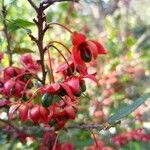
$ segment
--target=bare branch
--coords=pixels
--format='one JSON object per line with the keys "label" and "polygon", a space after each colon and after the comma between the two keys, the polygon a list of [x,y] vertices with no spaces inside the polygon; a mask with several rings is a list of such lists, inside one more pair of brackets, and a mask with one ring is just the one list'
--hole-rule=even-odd
{"label": "bare branch", "polygon": [[32,41],[35,41],[33,42],[37,43],[37,40],[32,34],[28,33],[28,34]]}
{"label": "bare branch", "polygon": [[11,45],[10,40],[11,42],[11,36],[9,32],[8,33],[8,29],[6,21],[7,12],[6,7],[4,4],[4,0],[2,0],[2,17],[4,28],[3,29],[7,42],[7,53],[9,57],[9,66],[11,66],[13,62],[12,63],[12,58]]}
{"label": "bare branch", "polygon": [[131,48],[132,51],[136,51],[138,48],[146,39],[150,34],[150,31],[147,29],[139,38],[137,41]]}
{"label": "bare branch", "polygon": [[28,1],[30,4],[35,10],[37,13],[38,8],[34,3],[32,0],[28,0]]}
{"label": "bare branch", "polygon": [[91,129],[97,129],[101,130],[105,127],[103,125],[95,124],[91,124],[89,125],[77,125],[66,127],[66,129],[76,129],[74,128],[78,129],[82,129],[86,130]]}

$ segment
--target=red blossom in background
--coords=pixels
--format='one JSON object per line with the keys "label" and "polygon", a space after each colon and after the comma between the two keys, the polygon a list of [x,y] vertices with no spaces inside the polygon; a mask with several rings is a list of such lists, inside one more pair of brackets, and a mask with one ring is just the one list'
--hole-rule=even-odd
{"label": "red blossom in background", "polygon": [[131,141],[135,140],[138,141],[143,142],[145,143],[150,141],[150,134],[147,134],[144,129],[136,129],[129,132],[123,133],[122,133],[113,137],[112,136],[112,140],[115,144],[116,145],[120,147],[122,145],[124,145]]}

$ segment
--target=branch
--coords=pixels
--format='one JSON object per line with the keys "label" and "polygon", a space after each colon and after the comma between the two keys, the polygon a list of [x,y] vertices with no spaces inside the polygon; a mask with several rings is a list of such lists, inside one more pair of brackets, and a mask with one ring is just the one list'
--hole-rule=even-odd
{"label": "branch", "polygon": [[4,28],[3,30],[7,41],[7,52],[9,56],[9,66],[11,66],[13,62],[12,61],[12,57],[11,46],[11,42],[10,44],[11,37],[8,31],[8,28],[6,23],[6,19],[7,13],[6,6],[4,4],[4,0],[2,0],[2,14],[3,20],[2,18],[3,22]]}
{"label": "branch", "polygon": [[150,32],[147,28],[146,30],[139,38],[135,44],[131,47],[131,51],[136,51],[138,48],[146,39],[150,34],[149,35]]}
{"label": "branch", "polygon": [[37,39],[30,33],[28,33],[28,34],[32,41],[35,41],[33,42],[37,43]]}
{"label": "branch", "polygon": [[95,124],[91,124],[87,125],[79,125],[69,126],[65,128],[68,129],[82,129],[86,130],[91,129],[97,129],[101,130],[105,128],[104,127],[103,125]]}
{"label": "branch", "polygon": [[30,4],[35,10],[37,13],[38,8],[32,0],[28,0],[28,1]]}
{"label": "branch", "polygon": [[109,4],[107,4],[109,5],[105,8],[102,0],[99,0],[99,6],[102,12],[102,14],[103,12],[105,16],[109,14],[113,14],[118,7],[118,4],[120,0],[115,0]]}
{"label": "branch", "polygon": [[118,10],[118,4],[120,0],[114,0],[113,3],[109,6],[110,7],[105,10],[105,15],[112,14],[114,13],[117,8]]}

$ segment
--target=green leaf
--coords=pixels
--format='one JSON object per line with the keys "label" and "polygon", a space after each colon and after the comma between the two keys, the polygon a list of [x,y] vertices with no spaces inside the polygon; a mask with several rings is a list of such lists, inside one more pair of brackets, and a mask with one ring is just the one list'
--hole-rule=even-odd
{"label": "green leaf", "polygon": [[16,47],[15,49],[14,47],[13,53],[19,54],[30,53],[34,53],[34,51],[30,49],[26,48]]}
{"label": "green leaf", "polygon": [[142,96],[133,102],[132,104],[125,107],[121,109],[115,114],[108,119],[108,123],[111,125],[112,125],[119,120],[133,112],[135,109],[141,105],[150,97],[150,93],[147,94],[143,96]]}
{"label": "green leaf", "polygon": [[27,20],[18,18],[19,19],[12,20],[8,20],[9,24],[8,25],[9,30],[12,31],[16,31],[17,29],[24,28],[26,31],[27,29],[26,28],[30,26],[36,25],[34,23]]}

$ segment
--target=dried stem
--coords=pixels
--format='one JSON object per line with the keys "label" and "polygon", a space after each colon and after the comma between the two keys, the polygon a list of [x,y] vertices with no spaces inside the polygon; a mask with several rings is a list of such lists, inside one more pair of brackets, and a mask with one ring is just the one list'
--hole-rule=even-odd
{"label": "dried stem", "polygon": [[11,37],[8,31],[8,29],[6,21],[7,13],[6,6],[4,4],[4,0],[2,0],[2,13],[3,21],[4,29],[3,29],[7,42],[7,53],[9,57],[9,66],[11,66],[13,64],[12,59],[11,44]]}

